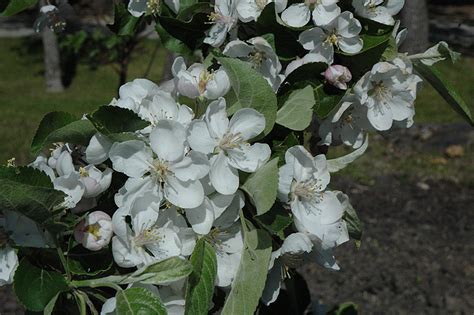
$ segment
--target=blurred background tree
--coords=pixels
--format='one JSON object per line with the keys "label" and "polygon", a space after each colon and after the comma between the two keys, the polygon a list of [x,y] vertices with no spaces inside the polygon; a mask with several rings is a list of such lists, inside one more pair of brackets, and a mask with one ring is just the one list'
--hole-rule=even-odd
{"label": "blurred background tree", "polygon": [[407,37],[402,47],[402,51],[406,51],[412,54],[426,50],[429,46],[429,21],[427,0],[405,0],[405,6],[401,13],[401,25],[409,30]]}

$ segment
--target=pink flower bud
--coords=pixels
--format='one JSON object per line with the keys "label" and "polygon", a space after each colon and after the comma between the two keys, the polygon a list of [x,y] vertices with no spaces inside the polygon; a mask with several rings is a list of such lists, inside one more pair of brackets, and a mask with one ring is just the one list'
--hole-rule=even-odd
{"label": "pink flower bud", "polygon": [[74,236],[76,241],[81,244],[86,248],[92,251],[97,251],[107,246],[109,243],[113,234],[112,227],[112,220],[110,216],[104,212],[100,211],[96,211],[91,213],[83,220],[77,225],[74,231]]}
{"label": "pink flower bud", "polygon": [[352,80],[352,75],[348,68],[344,66],[340,65],[332,65],[324,72],[324,76],[327,81],[332,85],[339,89],[343,90],[347,90],[348,86],[346,84]]}

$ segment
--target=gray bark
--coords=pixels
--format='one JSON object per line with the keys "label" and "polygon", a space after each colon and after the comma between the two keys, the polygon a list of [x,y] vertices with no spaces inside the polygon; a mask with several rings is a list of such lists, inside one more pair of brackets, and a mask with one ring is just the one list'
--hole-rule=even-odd
{"label": "gray bark", "polygon": [[406,40],[403,44],[401,49],[403,52],[407,52],[411,54],[422,52],[426,50],[429,46],[429,23],[427,1],[425,0],[405,0],[405,6],[401,13],[402,26],[408,28],[408,34]]}
{"label": "gray bark", "polygon": [[[46,90],[49,92],[60,92],[64,90],[64,87],[62,81],[60,59],[59,47],[57,37],[55,33],[47,27],[45,27],[42,32],[42,36],[44,59]],[[41,1],[41,5],[45,5],[46,1]]]}

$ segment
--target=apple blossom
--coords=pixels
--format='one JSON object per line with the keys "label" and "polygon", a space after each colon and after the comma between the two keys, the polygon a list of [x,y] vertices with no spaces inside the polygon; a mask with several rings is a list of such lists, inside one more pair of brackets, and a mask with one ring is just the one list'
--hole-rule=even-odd
{"label": "apple blossom", "polygon": [[210,103],[203,118],[192,122],[188,130],[188,142],[192,149],[202,153],[211,155],[210,161],[211,165],[209,173],[211,183],[218,192],[222,194],[232,194],[236,192],[239,186],[238,170],[249,172],[254,172],[267,161],[271,153],[268,145],[259,143],[250,145],[248,141],[261,133],[265,127],[265,120],[264,116],[253,109],[247,108],[238,110],[229,121],[227,117],[225,99],[221,98]]}
{"label": "apple blossom", "polygon": [[[155,15],[159,14],[161,10],[162,0],[130,0],[128,4],[128,12],[135,17],[139,17],[145,14],[150,14]],[[178,13],[180,6],[179,0],[164,0],[164,2],[174,13]]]}
{"label": "apple blossom", "polygon": [[113,234],[112,227],[112,220],[109,215],[104,212],[100,211],[95,211],[91,213],[77,225],[74,231],[74,236],[76,241],[81,244],[86,248],[92,251],[97,251],[107,246],[108,246]]}
{"label": "apple blossom", "polygon": [[156,187],[162,191],[165,198],[174,205],[184,208],[193,208],[198,206],[204,201],[204,190],[199,180],[209,173],[209,162],[204,154],[194,151],[186,153],[186,129],[176,121],[162,120],[150,135],[150,148],[143,141],[131,140],[120,143],[115,143],[110,150],[110,156],[114,169],[127,175],[132,179],[144,177],[144,183],[151,181],[151,187]]}
{"label": "apple blossom", "polygon": [[292,4],[282,12],[281,19],[288,25],[294,27],[300,27],[304,26],[312,19],[315,25],[320,26],[327,25],[337,17],[341,13],[341,9],[337,4],[340,0],[305,0],[301,3],[296,3]]}
{"label": "apple blossom", "polygon": [[348,54],[355,54],[362,50],[363,46],[363,42],[359,35],[362,29],[360,22],[355,18],[351,12],[346,11],[337,16],[333,21],[326,25],[319,27],[312,28],[301,33],[298,40],[302,44],[305,49],[310,51],[307,58],[315,59],[313,61],[322,61],[328,63],[330,66],[334,61],[334,50],[336,48]]}
{"label": "apple blossom", "polygon": [[204,98],[209,100],[213,100],[223,96],[230,90],[230,82],[227,73],[222,69],[214,70],[216,71],[206,69],[203,64],[196,63],[187,68],[181,58],[177,58],[173,65],[176,81],[177,90],[180,94],[193,99],[196,98]]}
{"label": "apple blossom", "polygon": [[[168,221],[166,225],[158,225],[157,221],[159,217],[158,205],[144,195],[143,197],[137,198],[130,208],[119,208],[114,214],[112,219],[113,225],[113,230],[115,235],[112,239],[112,251],[115,262],[122,267],[141,267],[150,263],[161,260],[181,254],[181,242],[178,235],[172,227],[172,223]],[[127,222],[127,217],[130,217],[130,226]]]}
{"label": "apple blossom", "polygon": [[411,65],[401,59],[397,58],[392,63],[386,62],[380,62],[374,65],[371,71],[365,74],[356,84],[353,89],[356,96],[361,105],[367,107],[367,116],[370,123],[376,130],[383,131],[390,129],[395,121],[402,122],[400,121],[412,120],[415,112],[414,106],[414,102],[416,98],[418,84],[423,80],[418,76],[413,74]]}

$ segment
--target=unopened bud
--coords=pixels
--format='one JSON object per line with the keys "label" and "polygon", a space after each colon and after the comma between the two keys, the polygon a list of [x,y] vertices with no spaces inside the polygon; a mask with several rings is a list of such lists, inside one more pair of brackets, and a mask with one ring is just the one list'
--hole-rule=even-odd
{"label": "unopened bud", "polygon": [[346,84],[352,80],[352,75],[348,68],[344,66],[340,65],[332,65],[324,72],[324,76],[328,83],[329,83],[339,89],[343,90],[347,90],[348,86]]}
{"label": "unopened bud", "polygon": [[110,216],[104,212],[100,211],[96,211],[91,213],[83,220],[77,225],[74,231],[74,236],[76,241],[81,244],[86,248],[92,251],[97,251],[107,246],[109,243],[113,234],[112,227],[112,220]]}

